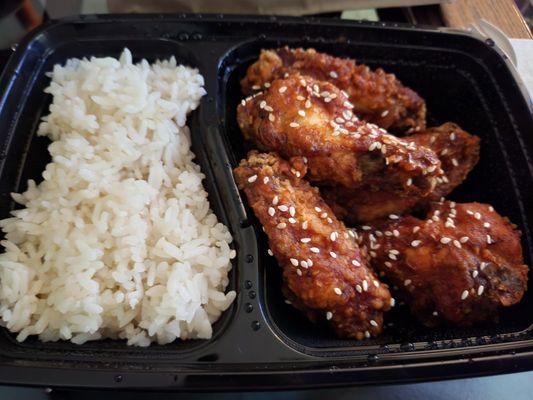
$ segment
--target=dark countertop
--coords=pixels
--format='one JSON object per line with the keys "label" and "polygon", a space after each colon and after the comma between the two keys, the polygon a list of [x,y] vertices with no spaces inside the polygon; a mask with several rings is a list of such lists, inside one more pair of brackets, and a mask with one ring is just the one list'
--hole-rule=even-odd
{"label": "dark countertop", "polygon": [[263,392],[249,393],[208,393],[196,394],[186,393],[180,394],[136,392],[66,391],[56,390],[48,391],[44,389],[8,387],[0,387],[0,399],[11,400],[50,400],[54,399],[63,400],[85,400],[97,398],[99,400],[181,400],[187,399],[198,400],[209,400],[216,396],[216,400],[243,400],[247,399],[258,400],[280,400],[325,399],[346,400],[350,399],[365,400],[395,400],[400,399],[419,400],[464,400],[469,399],[498,400],[511,398],[515,400],[528,400],[533,398],[533,372],[526,372],[506,375],[425,383],[380,386],[372,387],[360,387],[298,391]]}

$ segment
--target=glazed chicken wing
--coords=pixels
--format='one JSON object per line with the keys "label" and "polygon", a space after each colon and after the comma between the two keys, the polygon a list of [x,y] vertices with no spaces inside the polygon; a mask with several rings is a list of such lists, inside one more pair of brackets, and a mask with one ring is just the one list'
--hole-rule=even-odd
{"label": "glazed chicken wing", "polygon": [[276,79],[265,91],[242,101],[237,110],[237,119],[244,135],[262,150],[275,151],[287,159],[293,156],[305,156],[308,162],[308,180],[320,185],[354,188],[364,186],[375,188],[386,187],[395,193],[424,195],[432,191],[436,183],[436,178],[441,175],[440,162],[434,152],[427,148],[399,139],[374,125],[362,121],[353,115],[351,105],[343,92],[330,83],[294,74],[284,79]]}
{"label": "glazed chicken wing", "polygon": [[402,85],[400,81],[392,74],[387,74],[381,68],[373,71],[365,65],[357,64],[354,60],[340,58],[317,52],[313,49],[291,49],[285,47],[273,50],[262,50],[259,59],[249,67],[246,76],[241,82],[242,89],[245,94],[250,94],[271,84],[275,79],[282,78],[287,74],[296,72],[323,81],[328,81],[347,93],[350,101],[354,106],[353,110],[360,118],[384,128],[397,132],[415,132],[425,128],[426,108],[424,100],[414,91]]}
{"label": "glazed chicken wing", "polygon": [[283,292],[296,308],[301,309],[313,322],[320,319],[327,320],[339,336],[359,339],[377,335],[382,331],[383,312],[389,309],[392,301],[387,286],[380,283],[372,271],[363,263],[357,244],[343,224],[336,219],[329,208],[320,197],[317,190],[313,188],[302,177],[306,172],[305,162],[300,158],[296,158],[290,163],[273,154],[262,154],[252,151],[234,172],[239,187],[245,192],[249,203],[268,236],[270,248],[283,271]]}
{"label": "glazed chicken wing", "polygon": [[412,311],[424,324],[431,326],[444,322],[466,326],[495,319],[500,308],[518,303],[526,290],[528,269],[523,261],[519,233],[508,219],[497,214],[491,206],[477,203],[456,204],[452,202],[433,203],[425,221],[411,216],[404,217],[390,216],[394,218],[371,227],[364,226],[359,238],[363,251],[368,253],[371,265],[399,289]]}
{"label": "glazed chicken wing", "polygon": [[440,126],[428,129],[421,133],[403,138],[406,140],[429,148],[435,152],[439,157],[444,175],[436,178],[437,183],[433,191],[426,195],[420,195],[400,196],[385,187],[378,190],[373,190],[369,187],[357,189],[335,188],[323,188],[321,192],[324,198],[339,219],[354,224],[363,223],[386,217],[390,214],[402,214],[419,209],[425,209],[430,202],[438,200],[446,196],[463,181],[479,160],[479,138],[468,133],[455,124],[451,123],[446,123]]}

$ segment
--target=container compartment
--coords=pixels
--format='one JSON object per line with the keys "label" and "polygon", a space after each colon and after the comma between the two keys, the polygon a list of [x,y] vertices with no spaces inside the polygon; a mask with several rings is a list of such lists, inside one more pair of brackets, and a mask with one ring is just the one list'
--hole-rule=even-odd
{"label": "container compartment", "polygon": [[[144,58],[153,63],[157,59],[167,59],[173,55],[179,63],[198,68],[200,64],[194,52],[189,48],[178,43],[160,39],[120,40],[103,40],[70,41],[50,49],[35,65],[22,103],[18,103],[18,112],[11,124],[12,129],[2,132],[2,144],[8,157],[2,167],[0,183],[2,195],[0,199],[0,218],[5,218],[15,205],[9,196],[9,192],[22,192],[26,190],[28,178],[40,182],[45,167],[51,160],[47,147],[51,142],[48,138],[37,136],[36,131],[42,116],[46,115],[52,99],[51,95],[43,92],[51,80],[44,73],[51,71],[54,64],[63,64],[69,58],[80,58],[94,56],[109,56],[118,57],[124,47],[128,47],[135,57],[134,62]],[[0,335],[0,353],[13,353],[54,352],[88,353],[92,356],[117,352],[134,356],[146,356],[147,349],[127,346],[125,340],[109,340],[88,342],[81,346],[64,341],[42,343],[34,336],[21,343],[15,340],[16,335],[1,328]],[[211,206],[222,223],[229,224],[216,187],[207,154],[200,135],[201,125],[199,115],[202,105],[188,116],[188,124],[191,130],[192,148],[196,156],[195,161],[206,176],[204,186],[208,192]],[[152,345],[149,353],[176,354],[190,351],[208,344],[209,340],[177,340],[165,346]],[[237,307],[233,304],[213,326],[213,340],[220,336]],[[236,290],[237,267],[238,259],[235,259],[227,290]]]}
{"label": "container compartment", "polygon": [[[427,101],[429,127],[452,121],[481,138],[481,159],[466,181],[447,198],[459,202],[479,201],[492,204],[499,213],[510,218],[523,231],[522,243],[526,265],[531,265],[533,248],[530,222],[533,216],[526,199],[531,199],[530,176],[520,176],[520,172],[528,170],[528,164],[518,141],[520,133],[511,117],[504,110],[508,109],[507,99],[493,95],[505,90],[494,80],[480,61],[471,55],[451,49],[437,48],[422,48],[353,41],[335,44],[307,41],[282,41],[256,40],[237,48],[225,59],[227,73],[223,83],[225,91],[225,132],[236,159],[244,158],[250,145],[243,142],[243,137],[236,122],[236,108],[242,97],[239,81],[245,76],[247,66],[256,60],[262,48],[273,48],[283,45],[309,47],[337,56],[353,58],[374,68],[380,67],[394,74],[406,85],[414,89]],[[533,294],[528,291],[519,305],[504,310],[499,323],[482,327],[428,329],[418,324],[405,307],[400,306],[385,315],[386,329],[380,337],[363,341],[337,339],[332,331],[325,326],[318,326],[310,322],[298,311],[285,303],[281,291],[281,272],[274,258],[267,256],[267,237],[261,232],[259,239],[262,254],[261,267],[264,283],[264,302],[268,317],[284,339],[300,350],[308,353],[325,355],[336,347],[356,353],[373,351],[384,346],[415,348],[435,347],[435,342],[466,338],[472,343],[478,343],[483,337],[490,336],[495,340],[501,335],[513,335],[528,329],[533,322],[533,316],[527,311],[533,307]],[[253,211],[248,208],[247,213],[260,233],[260,224],[253,216]]]}

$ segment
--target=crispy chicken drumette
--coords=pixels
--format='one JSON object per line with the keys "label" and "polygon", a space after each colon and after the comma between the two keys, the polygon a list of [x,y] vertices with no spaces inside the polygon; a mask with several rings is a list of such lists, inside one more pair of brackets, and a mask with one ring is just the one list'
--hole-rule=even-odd
{"label": "crispy chicken drumette", "polygon": [[495,319],[499,309],[519,302],[527,288],[528,267],[523,262],[519,233],[508,219],[497,214],[491,206],[477,203],[456,204],[452,202],[433,203],[425,221],[411,216],[402,217],[394,216],[373,226],[363,226],[358,238],[363,250],[368,254],[371,265],[397,287],[416,317],[429,327],[443,322],[466,326]]}
{"label": "crispy chicken drumette", "polygon": [[242,101],[237,110],[238,122],[246,138],[252,141],[261,150],[276,151],[286,159],[295,156],[307,157],[308,165],[308,179],[314,183],[326,186],[336,186],[353,189],[358,187],[387,188],[393,193],[426,195],[434,189],[437,177],[441,175],[440,162],[434,152],[427,148],[391,135],[374,125],[362,121],[353,115],[352,107],[344,93],[332,84],[293,73],[284,79],[277,79],[263,92]]}
{"label": "crispy chicken drumette", "polygon": [[335,57],[322,53],[317,52],[313,49],[291,49],[287,47],[271,50],[262,50],[258,60],[249,67],[246,76],[241,82],[242,89],[245,94],[250,94],[271,84],[274,80],[295,72],[322,81],[328,81],[347,93],[349,100],[354,106],[353,112],[366,121],[374,123],[383,128],[398,132],[415,132],[425,129],[426,108],[424,100],[415,92],[401,83],[393,74],[387,74],[381,69],[372,70],[365,65],[358,64],[353,60]]}
{"label": "crispy chicken drumette", "polygon": [[283,271],[283,292],[295,307],[306,313],[310,320],[327,320],[339,336],[359,339],[377,335],[382,331],[383,312],[390,308],[392,300],[387,286],[382,284],[362,260],[358,246],[352,237],[353,233],[337,220],[329,208],[320,197],[317,190],[302,178],[306,171],[305,161],[298,157],[288,162],[271,153],[267,154],[251,152],[235,171],[235,177],[239,186],[246,194],[248,202],[267,233],[271,250]]}
{"label": "crispy chicken drumette", "polygon": [[385,186],[374,191],[369,187],[357,189],[349,189],[338,187],[323,188],[321,192],[324,198],[333,210],[337,217],[344,221],[354,224],[363,223],[386,217],[390,214],[403,214],[411,211],[425,209],[432,202],[446,196],[463,181],[479,160],[479,138],[468,133],[455,124],[451,123],[446,123],[440,126],[428,129],[423,132],[404,138],[406,141],[413,142],[417,145],[428,147],[438,155],[444,175],[436,178],[437,183],[433,191],[426,195],[415,194],[402,197]]}

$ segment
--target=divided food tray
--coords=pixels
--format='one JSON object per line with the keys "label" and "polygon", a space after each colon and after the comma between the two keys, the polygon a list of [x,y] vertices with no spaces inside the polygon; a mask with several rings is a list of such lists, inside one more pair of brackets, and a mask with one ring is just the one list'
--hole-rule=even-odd
{"label": "divided food tray", "polygon": [[196,158],[206,176],[204,183],[214,212],[231,230],[237,252],[228,290],[237,290],[237,299],[215,325],[212,340],[179,341],[147,348],[127,347],[124,341],[95,341],[80,346],[65,342],[42,343],[33,337],[20,344],[5,328],[0,331],[0,383],[59,386],[177,389],[235,389],[284,388],[407,381],[530,370],[533,364],[533,293],[529,291],[519,305],[505,311],[497,325],[464,329],[428,329],[418,325],[403,306],[385,316],[393,324],[378,338],[361,341],[336,339],[330,329],[313,325],[283,301],[280,288],[282,272],[268,255],[266,237],[233,181],[232,169],[247,152],[235,119],[236,107],[241,98],[239,82],[250,63],[258,57],[260,49],[284,45],[310,47],[339,56],[351,57],[372,67],[383,67],[427,99],[430,126],[452,120],[481,138],[481,160],[464,184],[449,197],[454,200],[488,202],[520,227],[526,264],[531,265],[533,250],[533,166],[530,158],[533,151],[533,120],[526,101],[504,55],[488,43],[465,33],[333,20],[212,15],[106,15],[63,20],[43,26],[20,43],[0,78],[0,218],[5,218],[14,206],[9,193],[24,191],[27,179],[38,179],[50,158],[47,150],[48,140],[35,135],[40,118],[48,112],[51,96],[42,92],[49,82],[44,72],[72,57],[117,56],[127,46],[136,59],[156,60],[175,56],[179,62],[198,68],[205,79],[207,94],[188,119]]}

